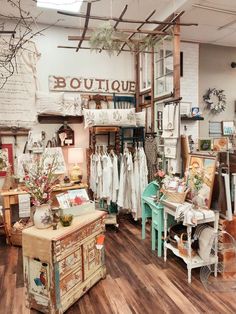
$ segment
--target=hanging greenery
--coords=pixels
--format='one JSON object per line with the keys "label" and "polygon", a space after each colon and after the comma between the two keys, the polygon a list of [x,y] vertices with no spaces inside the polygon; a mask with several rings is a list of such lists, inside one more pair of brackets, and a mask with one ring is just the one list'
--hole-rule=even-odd
{"label": "hanging greenery", "polygon": [[226,95],[224,94],[224,90],[218,90],[215,88],[210,89],[210,87],[203,97],[203,99],[207,105],[207,108],[214,114],[216,114],[221,112],[225,110],[226,106]]}
{"label": "hanging greenery", "polygon": [[156,44],[157,44],[160,39],[160,38],[152,36],[146,36],[139,45],[139,52],[148,51],[152,50],[152,47],[153,49]]}
{"label": "hanging greenery", "polygon": [[103,24],[102,24],[96,31],[92,33],[90,39],[89,43],[90,43],[91,50],[100,51],[104,49],[107,50],[108,54],[111,55],[120,50],[121,46],[125,39],[124,38],[124,34],[120,32],[116,31],[110,23],[111,22],[107,22]]}

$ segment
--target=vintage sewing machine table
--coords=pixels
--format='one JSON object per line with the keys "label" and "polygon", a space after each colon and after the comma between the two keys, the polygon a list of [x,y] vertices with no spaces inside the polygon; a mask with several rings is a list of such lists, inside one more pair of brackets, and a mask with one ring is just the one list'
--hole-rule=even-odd
{"label": "vintage sewing machine table", "polygon": [[23,248],[24,278],[26,290],[26,297],[27,307],[36,309],[44,313],[62,313],[67,309],[98,281],[106,276],[106,270],[104,258],[104,246],[97,246],[97,239],[105,231],[105,213],[100,211],[95,211],[94,213],[88,214],[74,218],[71,226],[67,227],[58,226],[58,230],[52,230],[52,228],[42,230],[31,227],[23,231]]}

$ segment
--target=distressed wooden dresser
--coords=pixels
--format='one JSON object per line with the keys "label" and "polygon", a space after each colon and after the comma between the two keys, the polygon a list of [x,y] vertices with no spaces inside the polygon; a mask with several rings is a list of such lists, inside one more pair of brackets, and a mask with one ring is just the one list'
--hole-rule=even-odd
{"label": "distressed wooden dresser", "polygon": [[44,313],[62,313],[67,309],[75,302],[90,288],[98,281],[106,276],[106,271],[104,259],[104,247],[97,249],[97,238],[104,233],[105,227],[105,213],[100,211],[96,211],[93,213],[81,216],[75,217],[70,227],[65,227],[59,226],[57,230],[52,230],[52,228],[42,230],[31,227],[23,231],[23,249],[24,277],[26,292],[26,297],[27,307],[36,309]]}

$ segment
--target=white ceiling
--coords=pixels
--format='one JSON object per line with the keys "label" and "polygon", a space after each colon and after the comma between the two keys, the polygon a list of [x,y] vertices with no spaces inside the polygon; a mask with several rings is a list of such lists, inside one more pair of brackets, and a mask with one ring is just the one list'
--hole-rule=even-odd
{"label": "white ceiling", "polygon": [[[185,5],[186,12],[183,16],[182,21],[185,22],[196,22],[200,25],[194,29],[186,27],[181,27],[181,39],[183,39],[200,42],[236,47],[236,0],[195,0],[193,1],[188,1],[188,5]],[[224,13],[206,9],[194,7],[193,4],[198,4],[219,9],[231,11],[231,14]],[[235,22],[231,25],[227,26],[228,23]],[[221,29],[219,28],[224,27]]]}
{"label": "white ceiling", "polygon": [[[91,15],[108,16],[118,17],[127,3],[129,8],[125,14],[124,18],[144,20],[153,10],[157,10],[155,14],[152,18],[162,20],[175,11],[186,10],[181,20],[182,22],[197,23],[200,25],[196,27],[181,27],[181,39],[192,41],[231,46],[236,47],[236,0],[101,0],[92,4]],[[83,27],[84,19],[76,17],[71,17],[57,14],[55,10],[38,9],[34,0],[21,0],[23,8],[31,12],[37,18],[37,22],[47,24],[57,23],[58,26],[75,28],[78,27]],[[7,0],[0,0],[1,14],[15,14],[16,11],[10,6]],[[228,14],[200,8],[194,7],[193,4],[196,4],[232,11]],[[140,24],[126,24],[122,23],[119,28],[135,28]],[[99,21],[90,20],[89,27],[96,27],[103,22]],[[86,12],[86,3],[82,4],[81,14]],[[225,25],[235,21],[235,23],[225,27]],[[147,25],[143,28],[147,29]],[[218,29],[223,26],[223,29]]]}

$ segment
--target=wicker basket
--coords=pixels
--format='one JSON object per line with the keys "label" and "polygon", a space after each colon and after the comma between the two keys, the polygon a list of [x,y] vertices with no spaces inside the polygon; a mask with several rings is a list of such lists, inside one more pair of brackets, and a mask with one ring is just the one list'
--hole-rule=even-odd
{"label": "wicker basket", "polygon": [[184,203],[184,202],[189,191],[189,189],[188,189],[184,192],[180,193],[175,191],[165,190],[163,192],[164,196],[164,200],[175,203],[182,203],[180,204]]}
{"label": "wicker basket", "polygon": [[[180,255],[187,257],[188,257],[188,248],[187,233],[182,233],[180,237],[180,240],[178,242],[178,248]],[[192,257],[196,255],[196,253],[191,247],[191,255]],[[184,235],[186,238],[186,240],[183,239]]]}
{"label": "wicker basket", "polygon": [[15,230],[13,227],[11,230],[11,234],[10,241],[11,239],[11,244],[15,246],[22,246],[22,230]]}

